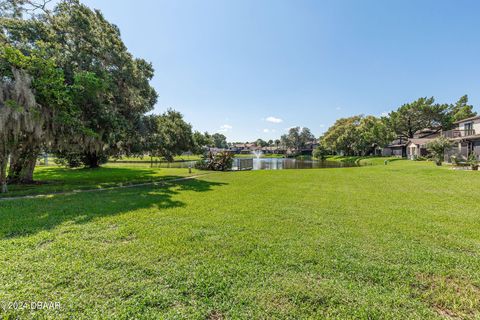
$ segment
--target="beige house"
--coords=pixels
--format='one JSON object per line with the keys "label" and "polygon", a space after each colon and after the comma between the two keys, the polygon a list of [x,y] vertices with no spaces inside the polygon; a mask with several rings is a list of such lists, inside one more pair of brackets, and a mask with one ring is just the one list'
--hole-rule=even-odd
{"label": "beige house", "polygon": [[427,144],[431,141],[435,139],[436,138],[418,138],[416,139],[414,138],[409,140],[406,146],[407,159],[414,160],[420,157],[426,157],[428,154],[427,148]]}
{"label": "beige house", "polygon": [[430,141],[436,139],[440,134],[440,128],[426,129],[416,131],[412,139],[408,139],[399,137],[395,140],[389,145],[381,151],[382,156],[394,156],[406,158],[413,160],[421,156],[423,157],[428,155],[426,144]]}
{"label": "beige house", "polygon": [[477,158],[480,158],[480,116],[476,116],[456,122],[453,130],[446,131],[442,133],[444,137],[449,138],[453,143],[453,147],[447,152],[445,160],[450,161],[452,156],[454,156],[461,160],[466,160],[473,153]]}

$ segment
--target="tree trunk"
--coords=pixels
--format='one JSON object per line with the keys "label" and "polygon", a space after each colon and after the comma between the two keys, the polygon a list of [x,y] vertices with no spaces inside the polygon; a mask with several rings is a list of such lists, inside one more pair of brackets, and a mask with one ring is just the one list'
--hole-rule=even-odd
{"label": "tree trunk", "polygon": [[20,151],[14,151],[11,156],[11,161],[9,170],[8,181],[10,183],[26,184],[30,184],[34,182],[33,177],[35,167],[38,153],[33,150]]}
{"label": "tree trunk", "polygon": [[9,182],[14,183],[15,183],[18,178],[19,178],[19,174],[22,168],[22,164],[20,160],[21,159],[19,150],[15,150],[11,153],[10,158],[10,164],[8,172],[8,178]]}
{"label": "tree trunk", "polygon": [[89,153],[85,154],[85,165],[88,167],[93,169],[96,168],[100,167],[100,160],[97,154],[95,153]]}
{"label": "tree trunk", "polygon": [[0,179],[1,193],[5,193],[8,192],[7,181],[7,170],[8,156],[3,155],[0,159]]}
{"label": "tree trunk", "polygon": [[23,183],[30,183],[34,182],[34,181],[33,177],[37,159],[36,155],[28,157],[25,161],[25,165],[23,169],[20,174],[20,182]]}

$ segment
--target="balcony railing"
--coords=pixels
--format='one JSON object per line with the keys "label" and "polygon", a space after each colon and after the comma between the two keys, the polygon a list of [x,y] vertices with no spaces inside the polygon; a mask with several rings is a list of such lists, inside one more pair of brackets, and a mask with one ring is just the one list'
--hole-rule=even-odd
{"label": "balcony railing", "polygon": [[476,135],[475,130],[471,129],[467,129],[469,130],[453,130],[445,131],[442,133],[444,137],[449,138],[453,138],[451,139],[458,138],[472,136]]}

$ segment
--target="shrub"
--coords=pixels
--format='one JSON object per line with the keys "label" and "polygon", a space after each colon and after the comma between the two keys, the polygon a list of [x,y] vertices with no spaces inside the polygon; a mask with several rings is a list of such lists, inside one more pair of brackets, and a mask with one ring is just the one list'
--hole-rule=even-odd
{"label": "shrub", "polygon": [[221,171],[226,171],[232,168],[234,154],[230,152],[220,152],[214,153],[210,151],[206,155],[203,159],[197,162],[195,166],[198,169],[202,170]]}
{"label": "shrub", "polygon": [[452,163],[456,166],[460,165],[460,161],[457,156],[453,155],[452,154],[451,159],[450,157]]}
{"label": "shrub", "polygon": [[449,149],[452,145],[451,141],[444,137],[439,137],[432,141],[427,144],[427,150],[431,153],[436,165],[441,166],[444,159],[445,153],[445,151]]}
{"label": "shrub", "polygon": [[331,154],[331,152],[324,147],[325,146],[319,145],[313,152],[313,156],[318,159],[321,160],[322,160],[326,159],[327,155]]}
{"label": "shrub", "polygon": [[476,154],[472,152],[469,156],[466,163],[470,165],[472,170],[478,170],[479,166],[479,160],[477,158]]}

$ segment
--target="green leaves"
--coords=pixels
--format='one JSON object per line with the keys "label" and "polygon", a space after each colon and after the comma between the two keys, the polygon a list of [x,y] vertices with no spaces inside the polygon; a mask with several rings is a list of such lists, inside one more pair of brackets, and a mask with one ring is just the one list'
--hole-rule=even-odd
{"label": "green leaves", "polygon": [[389,114],[389,125],[397,135],[406,138],[412,138],[417,131],[427,128],[439,127],[443,122],[444,116],[444,108],[434,104],[434,97],[428,98],[420,98],[413,102],[402,105],[397,111],[394,111]]}
{"label": "green leaves", "polygon": [[84,145],[85,150],[91,147],[96,149],[100,146],[108,155],[117,155],[128,152],[127,147],[132,145],[130,141],[135,132],[139,118],[145,113],[151,110],[156,102],[157,94],[149,83],[154,73],[152,65],[142,59],[135,59],[129,52],[121,39],[119,28],[107,21],[99,11],[94,11],[76,1],[62,1],[48,21],[54,33],[49,40],[52,48],[58,48],[55,52],[55,57],[64,70],[67,83],[73,84],[73,95],[74,103],[80,111],[79,117],[86,128],[96,133],[96,140],[94,144],[88,143]]}
{"label": "green leaves", "polygon": [[451,122],[455,122],[458,121],[478,115],[477,114],[477,113],[473,111],[473,106],[468,104],[468,95],[463,95],[454,105],[450,105],[449,110],[449,111],[451,118]]}
{"label": "green leaves", "polygon": [[444,158],[445,152],[452,147],[452,142],[448,139],[442,136],[426,144],[427,148],[427,149],[431,154],[431,155],[435,160],[437,164],[441,164],[443,162]]}
{"label": "green leaves", "polygon": [[139,138],[143,141],[141,148],[141,152],[146,152],[153,156],[158,156],[163,157],[169,161],[173,160],[174,156],[182,154],[184,152],[189,151],[195,148],[195,144],[193,138],[192,129],[191,125],[185,122],[181,113],[173,110],[169,110],[161,115],[150,115],[143,118],[144,131]]}
{"label": "green leaves", "polygon": [[209,151],[202,160],[196,163],[196,168],[201,170],[222,171],[232,170],[233,159],[234,157],[233,153],[226,151],[222,152],[218,152],[214,153]]}
{"label": "green leaves", "polygon": [[413,102],[402,105],[398,110],[390,113],[388,121],[390,126],[395,132],[399,136],[406,138],[412,138],[415,132],[426,128],[433,129],[439,129],[448,130],[452,128],[454,122],[477,115],[473,110],[473,106],[468,105],[468,96],[464,95],[456,104],[436,104],[434,98],[420,98]]}
{"label": "green leaves", "polygon": [[215,146],[217,148],[226,148],[228,147],[227,140],[226,136],[220,133],[216,133],[211,136],[211,137],[213,141],[213,146]]}
{"label": "green leaves", "polygon": [[325,153],[325,149],[348,155],[365,155],[371,153],[375,147],[382,147],[386,145],[394,138],[393,133],[388,127],[385,119],[377,118],[373,116],[366,116],[360,115],[347,118],[342,118],[336,121],[334,125],[328,129],[321,139],[322,150],[321,153]]}
{"label": "green leaves", "polygon": [[315,141],[315,137],[308,128],[304,127],[303,128],[299,127],[293,127],[295,128],[290,128],[287,134],[281,136],[281,143],[284,147],[294,149],[296,152],[299,151],[306,146],[307,143]]}
{"label": "green leaves", "polygon": [[16,101],[12,99],[9,99],[5,101],[5,106],[9,108],[13,109],[17,112],[23,112],[24,108]]}

